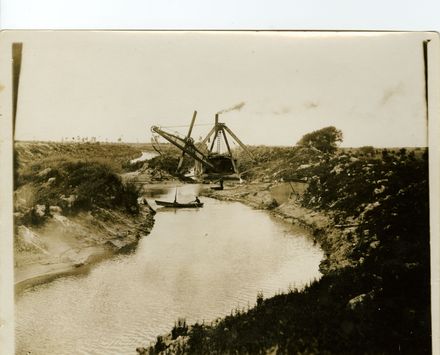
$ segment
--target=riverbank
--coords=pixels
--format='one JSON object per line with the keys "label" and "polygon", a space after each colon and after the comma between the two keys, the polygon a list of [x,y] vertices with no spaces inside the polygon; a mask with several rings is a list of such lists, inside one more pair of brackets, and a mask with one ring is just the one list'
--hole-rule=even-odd
{"label": "riverbank", "polygon": [[[23,142],[15,142],[14,235],[14,259],[15,289],[17,294],[31,286],[47,282],[61,276],[87,272],[93,264],[118,253],[127,251],[136,246],[141,237],[149,234],[154,222],[153,216],[154,212],[146,205],[139,203],[141,188],[132,184],[124,179],[124,175],[136,167],[129,161],[142,158],[140,147],[120,144]],[[138,160],[133,164],[145,163]]]}
{"label": "riverbank", "polygon": [[[430,265],[428,169],[428,150],[403,148],[392,150],[378,150],[368,154],[361,149],[350,152],[342,151],[334,155],[319,155],[290,171],[280,170],[281,166],[298,165],[295,149],[290,152],[292,156],[275,162],[262,154],[254,169],[252,182],[244,185],[226,186],[224,190],[206,191],[207,196],[221,199],[239,201],[310,229],[315,238],[326,254],[319,267],[323,277],[300,290],[295,289],[268,299],[258,296],[256,306],[246,311],[238,311],[211,324],[196,323],[176,333],[176,329],[171,330],[171,336],[161,337],[149,348],[136,349],[142,354],[167,353],[175,344],[179,353],[327,353],[331,354],[350,353],[368,354],[375,353],[411,353],[430,354],[431,347]],[[300,157],[308,157],[300,152]]]}
{"label": "riverbank", "polygon": [[65,216],[56,212],[43,226],[18,226],[14,244],[15,250],[15,266],[14,270],[15,278],[15,292],[19,294],[29,287],[48,282],[58,277],[76,274],[87,273],[91,266],[104,259],[109,258],[116,254],[126,252],[136,247],[139,239],[148,235],[153,227],[154,221],[153,214],[149,207],[141,204],[139,213],[135,215],[128,215],[122,212],[108,209],[98,209],[92,212],[82,212],[74,216]]}

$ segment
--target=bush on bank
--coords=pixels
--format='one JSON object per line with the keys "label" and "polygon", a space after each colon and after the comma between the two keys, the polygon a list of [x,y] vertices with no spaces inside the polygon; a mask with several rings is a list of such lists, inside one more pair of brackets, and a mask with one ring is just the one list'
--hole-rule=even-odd
{"label": "bush on bank", "polygon": [[[22,186],[25,183],[31,185],[33,190],[33,205],[38,206],[44,206],[44,213],[36,214],[35,208],[30,209],[22,218],[23,224],[40,224],[48,215],[50,206],[58,206],[66,213],[74,213],[91,210],[97,207],[123,210],[128,213],[136,214],[139,210],[137,199],[139,195],[139,189],[132,183],[123,183],[121,179],[108,164],[96,161],[72,161],[54,162],[45,165],[45,169],[34,172],[34,168],[31,166],[28,173],[19,177]],[[42,167],[38,163],[36,171]]]}
{"label": "bush on bank", "polygon": [[153,158],[148,161],[148,167],[153,169],[160,170],[164,171],[174,176],[187,173],[191,168],[193,164],[192,160],[185,155],[181,168],[177,173],[177,169],[181,155],[181,152],[172,151],[160,155]]}

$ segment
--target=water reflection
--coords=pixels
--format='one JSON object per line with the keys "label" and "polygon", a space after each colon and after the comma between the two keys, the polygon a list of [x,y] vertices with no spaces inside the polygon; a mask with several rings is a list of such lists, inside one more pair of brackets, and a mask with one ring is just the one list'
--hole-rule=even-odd
{"label": "water reflection", "polygon": [[[34,354],[134,354],[137,346],[145,345],[159,334],[169,331],[178,317],[185,317],[188,322],[213,320],[217,317],[230,313],[232,309],[255,305],[256,293],[261,290],[266,298],[281,290],[286,290],[290,285],[299,287],[320,276],[318,268],[323,253],[305,235],[304,231],[294,226],[278,222],[264,212],[253,210],[241,204],[202,198],[206,207],[199,209],[180,209],[158,213],[153,231],[150,235],[142,239],[135,253],[117,257],[99,264],[88,276],[63,278],[25,293],[16,301],[17,349],[19,354],[30,351]],[[200,186],[188,185],[178,189],[178,201],[189,201],[199,194]],[[162,189],[158,196],[151,190],[145,195],[153,207],[155,196],[168,201],[174,199],[175,189]]]}

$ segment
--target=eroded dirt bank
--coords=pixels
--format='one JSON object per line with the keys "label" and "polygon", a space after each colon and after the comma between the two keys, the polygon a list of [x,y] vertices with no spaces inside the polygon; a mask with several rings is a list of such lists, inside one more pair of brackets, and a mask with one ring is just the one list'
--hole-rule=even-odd
{"label": "eroded dirt bank", "polygon": [[[153,216],[154,212],[138,197],[142,195],[140,187],[125,181],[124,174],[137,168],[130,161],[143,155],[139,147],[117,144],[104,144],[92,143],[76,144],[70,143],[16,142],[15,147],[14,232],[15,289],[19,292],[32,285],[49,281],[57,277],[77,273],[87,272],[93,263],[117,253],[126,251],[137,245],[138,239],[150,232],[154,222]],[[134,163],[142,165],[144,161],[138,161]]]}
{"label": "eroded dirt bank", "polygon": [[138,215],[127,216],[124,212],[100,208],[92,212],[82,212],[74,216],[65,216],[58,212],[54,212],[51,218],[43,226],[17,226],[14,240],[15,264],[15,290],[19,293],[28,287],[50,281],[57,277],[78,273],[87,272],[92,264],[118,253],[128,251],[137,245],[139,239],[149,234],[154,224],[153,214],[147,206],[141,205]]}

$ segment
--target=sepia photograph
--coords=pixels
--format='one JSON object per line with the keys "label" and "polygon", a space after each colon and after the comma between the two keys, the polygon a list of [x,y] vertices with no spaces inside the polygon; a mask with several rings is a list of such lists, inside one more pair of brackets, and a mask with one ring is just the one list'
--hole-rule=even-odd
{"label": "sepia photograph", "polygon": [[0,111],[3,128],[1,159],[10,172],[10,182],[2,182],[2,195],[10,194],[10,204],[2,203],[2,230],[0,288],[9,285],[0,320],[13,326],[8,348],[18,355],[140,354],[432,354],[438,307],[438,253],[438,226],[432,224],[433,179],[429,161],[438,156],[439,34],[434,32],[314,31],[7,31],[0,34]]}

